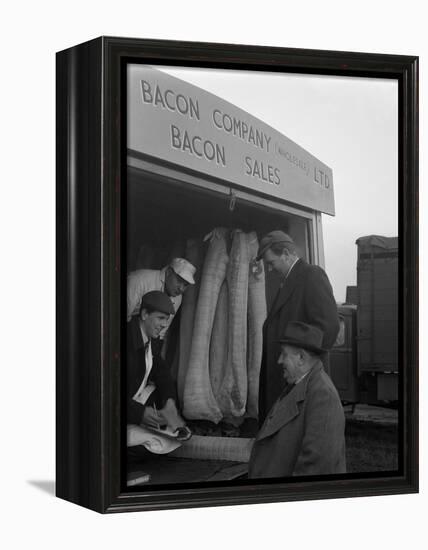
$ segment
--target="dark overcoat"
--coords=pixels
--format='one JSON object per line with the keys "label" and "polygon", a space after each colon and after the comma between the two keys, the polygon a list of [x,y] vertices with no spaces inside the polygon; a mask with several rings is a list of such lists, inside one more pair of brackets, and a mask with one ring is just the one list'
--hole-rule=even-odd
{"label": "dark overcoat", "polygon": [[263,328],[263,352],[260,372],[259,395],[259,424],[261,425],[268,412],[286,385],[281,370],[277,363],[280,353],[279,339],[283,337],[286,325],[291,321],[301,321],[315,326],[324,332],[323,349],[330,350],[336,339],[339,329],[339,323],[337,307],[331,285],[326,274],[322,268],[307,263],[300,258],[296,263],[280,288],[266,319]]}
{"label": "dark overcoat", "polygon": [[[144,378],[146,370],[144,342],[142,336],[139,324],[139,317],[135,315],[127,325],[127,378],[126,382],[127,392],[127,424],[141,424],[145,406],[132,399],[135,394],[138,390]],[[157,406],[161,409],[168,398],[175,398],[175,393],[173,381],[171,377],[169,366],[158,354],[153,353],[153,362],[148,381],[153,383],[156,387],[153,398],[151,395],[150,403],[154,399]]]}
{"label": "dark overcoat", "polygon": [[344,434],[345,419],[342,405],[336,389],[319,361],[307,376],[287,393],[286,388],[272,408],[256,438],[250,458],[249,478],[269,478],[346,473],[345,440]]}

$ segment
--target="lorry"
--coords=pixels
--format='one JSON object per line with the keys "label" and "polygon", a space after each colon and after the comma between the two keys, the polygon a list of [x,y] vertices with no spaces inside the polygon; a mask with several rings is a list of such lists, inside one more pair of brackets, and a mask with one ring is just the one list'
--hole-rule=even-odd
{"label": "lorry", "polygon": [[[211,239],[226,229],[229,254],[233,246],[232,235],[242,233],[260,238],[270,231],[280,229],[292,237],[303,259],[310,263],[324,267],[322,214],[335,216],[333,172],[329,167],[302,147],[261,120],[218,96],[158,69],[135,63],[127,66],[127,87],[126,216],[126,269],[128,273],[141,269],[161,269],[174,257],[184,257],[197,267],[195,287],[185,292],[183,302],[168,331],[165,354],[176,384],[178,405],[187,421],[191,421],[194,435],[185,449],[187,459],[220,457],[240,462],[248,462],[253,432],[257,431],[257,409],[248,405],[257,403],[254,388],[256,381],[258,390],[258,373],[250,375],[248,367],[251,339],[248,334],[259,334],[257,351],[261,352],[261,326],[265,317],[254,314],[254,308],[246,307],[246,290],[240,293],[240,305],[233,310],[242,316],[240,345],[248,382],[248,398],[245,406],[230,415],[227,410],[228,402],[238,403],[237,395],[245,394],[247,384],[242,376],[237,383],[223,374],[221,421],[218,412],[216,377],[212,375],[212,349],[219,355],[227,346],[213,344],[215,327],[226,328],[226,323],[215,321],[220,308],[223,284],[220,289],[213,283],[209,308],[204,301],[205,318],[197,322],[197,307],[200,303],[199,278],[204,271],[200,256],[207,257]],[[261,268],[265,283],[263,291],[265,316],[276,296],[281,282],[278,274]],[[260,266],[246,263],[249,281],[261,277]],[[250,310],[259,323],[256,331],[251,329]],[[204,352],[196,364],[193,348]],[[228,288],[230,303],[238,297]],[[193,257],[192,247],[203,251]],[[245,431],[241,428],[246,421],[251,426]]]}
{"label": "lorry", "polygon": [[[126,204],[127,222],[126,261],[127,273],[142,269],[162,269],[172,257],[184,257],[197,266],[197,278],[203,270],[197,259],[190,256],[189,245],[202,242],[202,254],[206,254],[211,234],[224,228],[232,235],[238,230],[257,239],[276,228],[292,236],[303,260],[324,267],[324,252],[322,228],[322,214],[335,215],[333,176],[332,170],[308,151],[261,120],[218,96],[158,69],[144,65],[129,64],[127,74],[128,99],[127,110],[127,175]],[[174,364],[198,338],[193,338],[193,318],[187,322],[189,292],[183,298],[183,304],[168,333],[168,355],[174,373]],[[281,281],[277,273],[265,271],[265,296],[267,311],[275,298]],[[178,402],[186,408],[185,399],[181,399],[181,370],[179,365],[177,379]],[[217,286],[211,303],[207,311],[216,311]],[[206,379],[200,386],[205,389],[209,383]],[[245,324],[245,310],[239,310]],[[201,368],[206,369],[205,353]],[[227,237],[229,254],[231,238]]]}
{"label": "lorry", "polygon": [[399,378],[398,356],[399,352],[398,333],[398,265],[399,259],[398,238],[370,235],[357,239],[356,244],[358,249],[357,270],[357,285],[347,287],[346,303],[338,305],[340,329],[334,348],[330,353],[330,374],[343,402],[351,404],[361,403],[375,405],[396,404],[398,400]]}

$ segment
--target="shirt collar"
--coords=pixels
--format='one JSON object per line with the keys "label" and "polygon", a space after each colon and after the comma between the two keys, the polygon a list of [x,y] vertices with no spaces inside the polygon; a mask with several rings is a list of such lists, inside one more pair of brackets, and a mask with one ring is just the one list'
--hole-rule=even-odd
{"label": "shirt collar", "polygon": [[296,258],[292,265],[290,267],[285,277],[285,279],[289,276],[293,268],[299,259],[300,258]]}
{"label": "shirt collar", "polygon": [[322,369],[323,369],[323,365],[321,360],[319,359],[318,359],[311,368],[311,369],[299,378],[295,383],[295,385],[296,385],[303,380],[309,375]]}
{"label": "shirt collar", "polygon": [[[303,400],[306,393],[306,389],[310,378],[323,369],[323,365],[320,359],[308,372],[301,377],[291,386],[286,386],[281,397],[281,399],[286,396],[289,392],[293,391],[293,395],[296,400]],[[302,382],[302,384],[299,383]]]}
{"label": "shirt collar", "polygon": [[163,292],[165,291],[165,287],[166,271],[168,267],[167,265],[166,267],[162,268],[159,273],[160,273],[160,281],[162,286],[162,290]]}
{"label": "shirt collar", "polygon": [[146,343],[150,341],[150,339],[147,335],[144,329],[143,323],[142,322],[140,318],[139,323],[139,325],[142,338],[144,346],[146,345]]}
{"label": "shirt collar", "polygon": [[294,384],[295,385],[296,385],[301,381],[310,373],[312,369],[311,370],[302,375]]}

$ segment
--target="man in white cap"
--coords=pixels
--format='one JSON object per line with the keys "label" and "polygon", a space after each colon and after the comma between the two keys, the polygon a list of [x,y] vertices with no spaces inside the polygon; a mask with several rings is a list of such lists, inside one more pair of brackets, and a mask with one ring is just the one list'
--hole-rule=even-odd
{"label": "man in white cap", "polygon": [[165,327],[160,334],[160,339],[163,340],[175,314],[180,307],[182,299],[182,295],[189,285],[195,284],[194,276],[197,269],[184,258],[174,258],[169,265],[160,270],[142,269],[132,272],[128,275],[127,282],[127,321],[129,322],[133,315],[138,315],[140,310],[142,297],[147,293],[154,290],[165,292],[172,301],[175,313],[171,315]]}

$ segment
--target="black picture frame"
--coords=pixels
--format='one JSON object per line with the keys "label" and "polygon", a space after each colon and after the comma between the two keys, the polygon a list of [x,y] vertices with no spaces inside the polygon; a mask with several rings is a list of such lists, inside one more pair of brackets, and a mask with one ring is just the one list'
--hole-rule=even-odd
{"label": "black picture frame", "polygon": [[[418,57],[407,56],[169,41],[101,37],[57,53],[56,204],[57,228],[57,305],[56,409],[57,413],[56,492],[58,497],[102,513],[177,508],[410,493],[418,492]],[[346,76],[355,76],[397,79],[399,88],[399,159],[400,313],[400,353],[403,369],[400,389],[402,396],[400,475],[328,476],[322,479],[300,479],[295,482],[232,483],[213,486],[173,486],[159,490],[124,491],[121,485],[123,434],[120,421],[121,385],[121,319],[123,315],[121,266],[122,234],[125,211],[122,196],[124,173],[123,127],[126,110],[121,88],[124,76],[124,66],[131,59],[149,64]]]}

